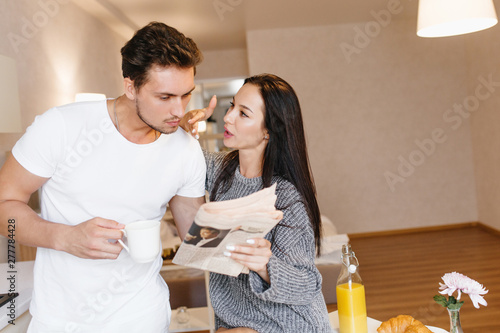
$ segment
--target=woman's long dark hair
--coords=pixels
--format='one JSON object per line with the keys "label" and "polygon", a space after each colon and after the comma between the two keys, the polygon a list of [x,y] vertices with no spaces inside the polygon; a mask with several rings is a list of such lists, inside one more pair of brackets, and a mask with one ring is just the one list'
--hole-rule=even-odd
{"label": "woman's long dark hair", "polygon": [[[278,175],[290,182],[295,186],[302,197],[314,231],[317,254],[320,255],[321,241],[321,224],[320,213],[316,197],[316,192],[308,157],[300,105],[296,93],[288,83],[276,75],[268,74],[262,74],[247,78],[243,84],[252,84],[259,88],[265,107],[265,127],[269,134],[269,140],[264,153],[262,179],[264,188],[271,186],[272,176]],[[221,171],[217,177],[210,195],[211,200],[215,201],[221,185],[223,193],[230,188],[235,171],[239,163],[238,151],[231,151],[224,159]]]}

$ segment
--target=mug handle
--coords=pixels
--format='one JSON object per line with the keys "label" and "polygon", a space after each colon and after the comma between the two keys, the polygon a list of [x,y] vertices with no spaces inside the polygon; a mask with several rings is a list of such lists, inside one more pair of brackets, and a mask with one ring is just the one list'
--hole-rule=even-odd
{"label": "mug handle", "polygon": [[[118,239],[118,241],[123,248],[128,252],[130,253],[130,251],[127,245],[125,245],[121,239]],[[120,231],[122,231],[125,237],[127,236],[125,231],[124,229],[120,229]]]}

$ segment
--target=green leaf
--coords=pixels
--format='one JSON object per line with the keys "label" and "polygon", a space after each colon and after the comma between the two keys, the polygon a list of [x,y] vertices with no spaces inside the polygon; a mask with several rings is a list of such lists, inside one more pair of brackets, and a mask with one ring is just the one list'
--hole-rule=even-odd
{"label": "green leaf", "polygon": [[456,304],[457,302],[456,298],[453,296],[449,296],[449,301],[447,301],[451,304]]}
{"label": "green leaf", "polygon": [[452,310],[457,310],[461,308],[461,307],[464,303],[464,301],[458,302],[455,301],[455,303],[451,304],[448,305],[448,308]]}
{"label": "green leaf", "polygon": [[444,307],[448,307],[448,302],[445,296],[441,295],[437,294],[439,295],[435,295],[433,298],[435,302],[443,306]]}

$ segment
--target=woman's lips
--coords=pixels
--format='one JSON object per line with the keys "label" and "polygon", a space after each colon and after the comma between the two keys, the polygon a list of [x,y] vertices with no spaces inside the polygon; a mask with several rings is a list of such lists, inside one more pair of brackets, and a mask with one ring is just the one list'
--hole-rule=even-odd
{"label": "woman's lips", "polygon": [[233,136],[234,135],[225,128],[224,137],[225,138],[229,138]]}

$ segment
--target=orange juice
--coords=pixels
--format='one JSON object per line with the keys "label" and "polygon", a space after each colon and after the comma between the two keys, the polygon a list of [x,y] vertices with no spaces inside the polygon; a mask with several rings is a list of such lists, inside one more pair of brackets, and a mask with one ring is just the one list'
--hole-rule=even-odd
{"label": "orange juice", "polygon": [[336,288],[340,333],[368,333],[367,324],[367,319],[365,297],[365,290],[363,285],[358,283],[352,283],[350,289],[348,283],[338,285]]}

